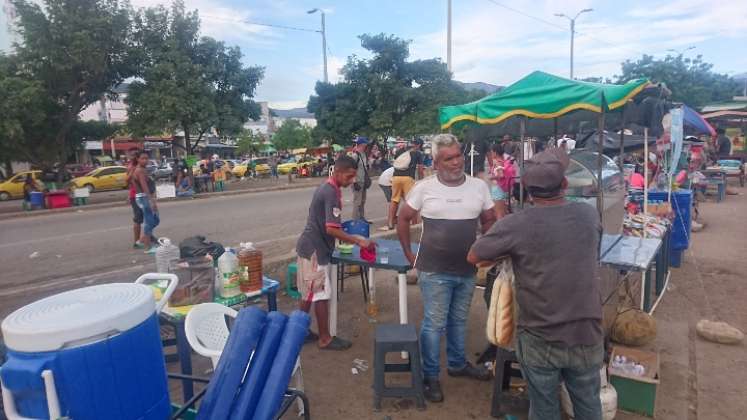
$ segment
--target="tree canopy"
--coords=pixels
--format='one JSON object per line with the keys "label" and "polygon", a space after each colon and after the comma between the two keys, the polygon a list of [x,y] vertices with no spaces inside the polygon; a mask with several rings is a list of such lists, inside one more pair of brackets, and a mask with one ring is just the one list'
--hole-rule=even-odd
{"label": "tree canopy", "polygon": [[355,55],[348,57],[346,64],[341,71],[342,80],[336,84],[318,82],[307,106],[308,111],[314,113],[318,123],[315,133],[320,137],[338,143],[346,143],[354,134],[364,134],[375,138],[396,135],[405,136],[438,132],[438,106],[462,103],[477,99],[482,95],[467,90],[453,82],[445,64],[438,59],[408,61],[409,55],[409,42],[392,35],[381,34],[375,35],[359,35],[362,47],[373,55],[369,58],[361,58]]}
{"label": "tree canopy", "polygon": [[17,25],[20,38],[11,55],[0,57],[0,94],[3,98],[2,112],[0,112],[0,156],[7,161],[9,152],[16,159],[20,157],[38,166],[49,167],[58,162],[65,162],[69,154],[77,148],[84,137],[80,133],[89,132],[90,124],[80,122],[78,115],[85,108],[105,96],[116,97],[112,89],[134,73],[131,38],[131,10],[128,4],[113,0],[45,0],[41,1],[15,0],[14,5],[18,15]]}
{"label": "tree canopy", "polygon": [[200,35],[200,21],[197,11],[186,11],[183,1],[179,0],[173,3],[170,9],[160,6],[140,10],[135,18],[135,36],[140,64],[137,74],[140,78],[131,84],[127,100],[129,108],[129,125],[135,134],[149,134],[155,132],[183,130],[187,152],[192,153],[201,140],[213,129],[221,136],[238,134],[246,120],[259,118],[260,108],[252,99],[264,73],[261,67],[244,67],[239,47],[226,47],[224,43]]}
{"label": "tree canopy", "polygon": [[303,125],[296,119],[286,119],[273,135],[271,140],[277,150],[289,150],[297,148],[311,147],[314,146],[312,139],[312,130],[309,128]]}
{"label": "tree canopy", "polygon": [[695,108],[700,108],[708,103],[729,100],[738,92],[738,82],[727,75],[714,72],[712,64],[704,62],[700,54],[694,58],[686,58],[681,54],[676,56],[668,55],[663,59],[657,59],[649,55],[645,55],[636,61],[628,60],[622,63],[622,74],[617,77],[617,82],[621,83],[637,78],[647,78],[654,82],[663,82],[672,92],[672,100],[684,103]]}

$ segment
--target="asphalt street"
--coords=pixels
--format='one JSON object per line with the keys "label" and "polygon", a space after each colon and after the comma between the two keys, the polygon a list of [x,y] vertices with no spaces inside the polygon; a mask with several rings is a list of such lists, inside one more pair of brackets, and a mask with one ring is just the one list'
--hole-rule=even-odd
{"label": "asphalt street", "polygon": [[[134,281],[138,274],[154,270],[154,257],[131,248],[133,240],[131,210],[128,206],[39,216],[0,220],[0,318],[24,304],[44,296],[68,289],[101,282],[122,281]],[[177,243],[188,236],[203,235],[226,246],[237,246],[239,242],[255,242],[268,258],[285,254],[293,250],[297,236],[304,227],[314,188],[296,190],[264,192],[160,203],[161,224],[156,230],[157,237],[167,237]],[[381,225],[385,217],[386,205],[382,191],[375,185],[368,191],[367,218]],[[348,188],[343,195],[343,219],[349,218],[352,210],[352,193]]]}

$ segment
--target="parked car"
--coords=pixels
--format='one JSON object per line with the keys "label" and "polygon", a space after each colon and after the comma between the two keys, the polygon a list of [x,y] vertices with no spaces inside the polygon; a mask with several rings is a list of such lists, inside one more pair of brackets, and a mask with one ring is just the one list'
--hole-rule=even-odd
{"label": "parked car", "polygon": [[86,188],[91,192],[105,190],[123,189],[127,188],[126,177],[127,168],[124,166],[109,166],[95,169],[84,176],[71,179],[70,185],[76,188]]}
{"label": "parked car", "polygon": [[278,174],[298,173],[299,170],[304,167],[312,167],[316,162],[316,160],[308,158],[304,158],[300,160],[296,160],[295,158],[291,158],[284,163],[278,165]]}
{"label": "parked car", "polygon": [[22,198],[24,191],[24,184],[28,176],[33,176],[37,183],[37,184],[41,185],[41,171],[35,170],[37,171],[27,171],[21,172],[13,176],[4,182],[0,183],[0,201],[3,201],[11,199]]}
{"label": "parked car", "polygon": [[170,180],[173,176],[173,167],[171,163],[166,162],[166,163],[159,166],[153,171],[153,177],[157,180],[163,180],[161,179]]}
{"label": "parked car", "polygon": [[96,168],[92,165],[84,164],[71,164],[66,166],[66,170],[70,173],[72,177],[79,177],[83,176],[91,171]]}
{"label": "parked car", "polygon": [[255,171],[257,176],[263,176],[271,174],[271,169],[268,163],[268,158],[256,158],[252,160],[247,160],[238,165],[235,166],[232,172],[234,176],[241,177],[247,176],[249,166],[252,161],[255,163]]}

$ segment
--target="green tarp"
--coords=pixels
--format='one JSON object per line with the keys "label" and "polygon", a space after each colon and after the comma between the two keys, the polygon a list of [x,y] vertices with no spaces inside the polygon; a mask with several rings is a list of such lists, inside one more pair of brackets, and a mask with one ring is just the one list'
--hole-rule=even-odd
{"label": "green tarp", "polygon": [[623,85],[619,85],[585,82],[567,79],[539,71],[535,71],[517,82],[496,93],[477,101],[462,105],[440,107],[440,121],[442,129],[469,122],[481,124],[497,124],[515,116],[543,119],[551,119],[576,110],[586,110],[598,113],[619,108],[646,87],[650,83],[645,79],[636,79]]}

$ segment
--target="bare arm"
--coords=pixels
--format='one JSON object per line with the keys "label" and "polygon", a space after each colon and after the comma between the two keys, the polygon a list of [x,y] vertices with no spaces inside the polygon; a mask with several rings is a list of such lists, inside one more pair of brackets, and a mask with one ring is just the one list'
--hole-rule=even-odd
{"label": "bare arm", "polygon": [[326,226],[326,233],[331,236],[339,240],[344,242],[357,244],[360,248],[368,248],[371,246],[372,242],[369,240],[360,236],[348,234],[338,227]]}
{"label": "bare arm", "polygon": [[412,266],[415,262],[415,257],[412,252],[411,249],[410,228],[412,220],[417,216],[417,211],[410,207],[406,202],[401,202],[400,207],[397,225],[397,232],[404,254]]}
{"label": "bare arm", "polygon": [[480,220],[482,228],[482,233],[484,234],[488,232],[488,231],[497,220],[494,209],[484,210],[480,215]]}

